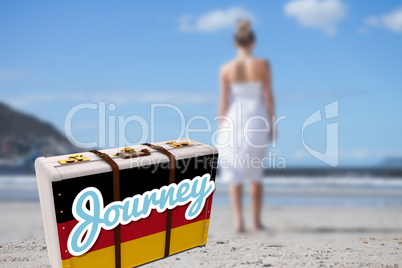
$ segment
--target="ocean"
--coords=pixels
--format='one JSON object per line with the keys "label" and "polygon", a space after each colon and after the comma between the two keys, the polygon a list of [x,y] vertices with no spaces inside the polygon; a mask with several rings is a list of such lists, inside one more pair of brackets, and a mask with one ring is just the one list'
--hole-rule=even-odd
{"label": "ocean", "polygon": [[[398,207],[402,207],[402,177],[391,178],[373,177],[315,177],[313,178],[293,176],[293,177],[268,177],[264,179],[264,205],[269,206],[314,206],[337,207],[368,207],[373,208]],[[2,175],[0,178],[0,201],[23,201],[38,202],[39,198],[36,181],[36,177],[32,175]],[[229,204],[228,185],[220,181],[218,176],[216,184],[216,191],[214,195],[214,204]],[[246,205],[250,205],[250,200],[248,196],[248,184],[246,183],[244,189],[244,201]]]}

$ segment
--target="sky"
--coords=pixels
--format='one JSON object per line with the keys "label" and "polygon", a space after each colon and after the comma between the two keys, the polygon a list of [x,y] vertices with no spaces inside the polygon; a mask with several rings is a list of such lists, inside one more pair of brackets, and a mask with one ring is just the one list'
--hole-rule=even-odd
{"label": "sky", "polygon": [[[217,125],[215,119],[219,97],[218,73],[221,65],[237,56],[232,42],[235,23],[238,18],[249,18],[257,37],[254,56],[269,59],[272,68],[277,117],[285,118],[278,123],[278,142],[269,149],[276,159],[285,159],[287,166],[329,166],[326,162],[316,158],[311,150],[323,153],[331,163],[341,166],[375,166],[388,157],[402,157],[402,127],[401,123],[402,107],[402,1],[290,0],[286,1],[176,1],[172,2],[128,1],[71,1],[65,2],[43,1],[0,1],[0,100],[19,110],[32,114],[55,125],[60,131],[66,133],[66,121],[75,139],[83,143],[98,142],[97,147],[118,147],[117,137],[124,134],[127,143],[170,140],[180,137],[182,126],[206,129],[201,133],[187,133],[190,138],[212,144]],[[327,124],[338,127],[337,142],[327,139]],[[303,124],[317,111],[321,111],[322,120],[303,128]],[[325,106],[336,102],[336,116],[326,119]],[[86,104],[88,108],[80,110],[71,117],[71,110]],[[153,113],[154,128],[149,127]]]}

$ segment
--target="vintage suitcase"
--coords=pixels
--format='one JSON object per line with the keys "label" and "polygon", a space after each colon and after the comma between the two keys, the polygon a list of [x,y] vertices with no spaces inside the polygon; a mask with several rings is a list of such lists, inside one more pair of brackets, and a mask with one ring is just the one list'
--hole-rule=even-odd
{"label": "vintage suitcase", "polygon": [[205,245],[207,238],[218,155],[217,148],[191,140],[183,139],[178,141],[144,144],[118,149],[85,152],[80,154],[38,158],[35,163],[35,167],[49,259],[54,268],[124,267],[133,267],[152,261],[192,248]]}

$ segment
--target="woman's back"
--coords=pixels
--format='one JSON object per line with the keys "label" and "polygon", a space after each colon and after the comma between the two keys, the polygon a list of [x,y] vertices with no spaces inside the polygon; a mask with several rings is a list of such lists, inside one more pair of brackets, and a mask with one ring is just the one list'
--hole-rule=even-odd
{"label": "woman's back", "polygon": [[223,70],[222,68],[222,73],[226,78],[229,83],[254,82],[263,82],[266,72],[267,65],[268,65],[266,60],[260,59],[250,56],[245,56],[243,57],[237,57],[232,61],[224,65]]}
{"label": "woman's back", "polygon": [[256,58],[249,55],[241,56],[241,55],[225,65],[222,70],[222,74],[225,78],[228,86],[228,101],[227,116],[235,116],[238,103],[241,102],[241,106],[243,117],[262,116],[268,119],[267,110],[264,106],[264,95],[263,93],[264,81],[266,73],[266,61],[261,59]]}

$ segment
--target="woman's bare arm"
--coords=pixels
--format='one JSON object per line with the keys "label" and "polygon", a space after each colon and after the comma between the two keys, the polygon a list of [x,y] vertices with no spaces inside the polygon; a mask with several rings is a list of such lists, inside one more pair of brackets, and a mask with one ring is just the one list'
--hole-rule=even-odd
{"label": "woman's bare arm", "polygon": [[264,71],[263,69],[264,75],[263,83],[264,93],[264,100],[266,107],[268,111],[268,120],[270,124],[271,132],[270,138],[272,139],[276,138],[275,114],[275,104],[272,89],[271,69],[268,61],[264,60]]}
{"label": "woman's bare arm", "polygon": [[220,93],[219,112],[219,116],[226,116],[227,111],[228,107],[229,89],[229,83],[226,76],[225,71],[225,67],[222,67],[220,74],[219,81],[220,79]]}

